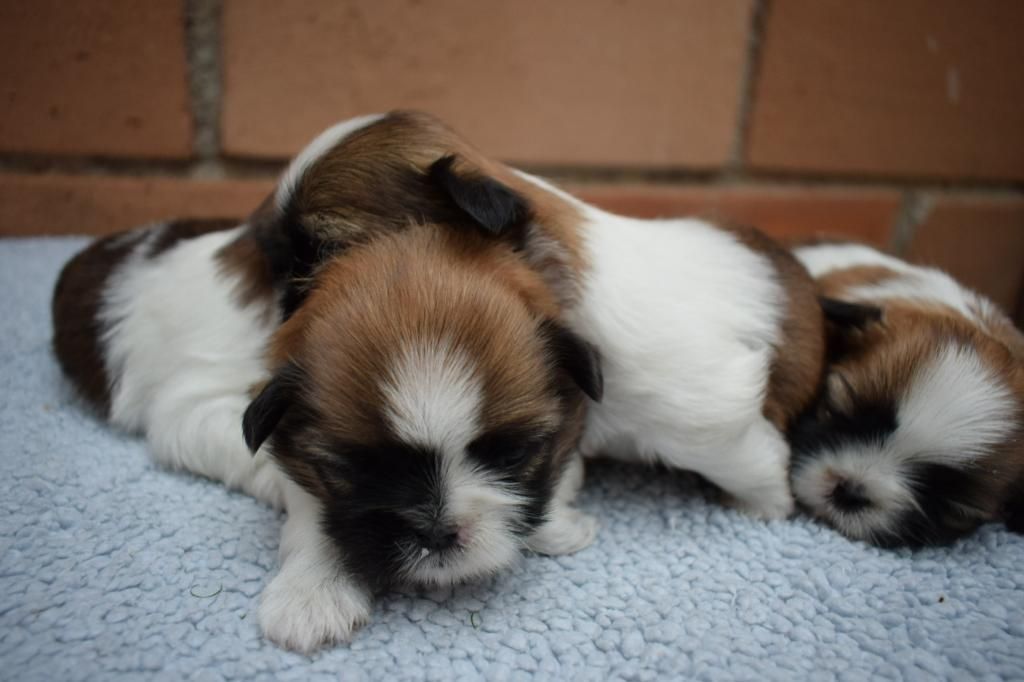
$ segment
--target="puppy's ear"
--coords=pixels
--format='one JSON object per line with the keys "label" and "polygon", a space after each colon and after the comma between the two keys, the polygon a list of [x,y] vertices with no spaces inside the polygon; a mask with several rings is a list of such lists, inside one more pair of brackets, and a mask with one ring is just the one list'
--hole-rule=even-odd
{"label": "puppy's ear", "polygon": [[270,194],[248,220],[249,230],[248,238],[254,242],[264,258],[272,286],[281,293],[281,306],[284,319],[289,318],[302,303],[308,294],[314,274],[319,266],[347,245],[341,237],[329,241],[303,226],[291,207],[283,212],[276,207],[274,194]]}
{"label": "puppy's ear", "polygon": [[827,338],[827,361],[833,363],[859,348],[865,337],[864,333],[873,326],[881,323],[883,316],[883,310],[876,306],[848,302],[822,296],[818,300],[825,317]]}
{"label": "puppy's ear", "polygon": [[456,169],[457,156],[449,155],[436,160],[430,167],[428,173],[431,182],[439,190],[457,207],[488,233],[495,235],[502,235],[526,222],[529,217],[529,207],[525,199],[503,183],[476,171]]}
{"label": "puppy's ear", "polygon": [[243,434],[246,444],[254,455],[271,434],[294,401],[295,393],[298,383],[298,370],[290,364],[267,383],[245,411],[242,423]]}
{"label": "puppy's ear", "polygon": [[881,321],[882,317],[882,309],[876,306],[848,302],[826,297],[820,297],[819,302],[828,322],[840,328],[850,330],[863,330],[873,323]]}
{"label": "puppy's ear", "polygon": [[603,395],[603,376],[599,352],[593,345],[562,325],[552,320],[545,320],[541,325],[541,331],[558,364],[572,379],[586,395],[596,402],[600,402]]}

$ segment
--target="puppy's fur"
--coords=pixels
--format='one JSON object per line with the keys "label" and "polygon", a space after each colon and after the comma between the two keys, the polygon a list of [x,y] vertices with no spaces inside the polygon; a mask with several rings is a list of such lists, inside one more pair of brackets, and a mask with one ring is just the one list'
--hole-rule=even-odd
{"label": "puppy's fur", "polygon": [[[283,184],[268,222],[312,241],[316,251],[343,250],[374,235],[404,229],[411,214],[454,226],[468,219],[484,225],[488,234],[518,251],[556,295],[562,320],[601,353],[605,380],[605,400],[590,408],[580,447],[585,454],[665,463],[699,472],[730,493],[739,506],[761,517],[782,518],[794,509],[788,483],[789,447],[783,433],[813,398],[824,360],[824,330],[813,282],[791,255],[754,230],[731,229],[696,220],[637,220],[609,214],[576,199],[541,180],[489,160],[438,121],[423,114],[398,112],[342,123],[321,136],[301,161],[317,171],[318,183],[307,190]],[[290,298],[301,301],[302,290],[295,290]]]}
{"label": "puppy's fur", "polygon": [[994,305],[937,270],[914,266],[864,246],[852,244],[821,244],[798,248],[795,252],[819,281],[830,326],[830,364],[818,403],[801,418],[792,434],[794,448],[793,487],[799,501],[848,536],[886,546],[939,544],[954,541],[987,521],[1004,520],[1017,531],[1024,530],[1024,337]]}
{"label": "puppy's fur", "polygon": [[[300,155],[284,176],[281,191],[244,225],[232,229],[222,222],[160,224],[98,241],[73,259],[63,270],[54,297],[55,350],[68,376],[115,426],[145,434],[157,461],[225,482],[289,511],[281,539],[282,568],[263,593],[259,620],[268,637],[303,652],[347,637],[369,616],[373,592],[400,582],[437,585],[490,574],[513,562],[522,547],[550,554],[573,552],[592,542],[597,523],[569,506],[581,482],[582,465],[574,449],[582,423],[583,391],[598,400],[602,383],[598,358],[591,347],[554,320],[560,305],[543,280],[506,241],[488,238],[489,219],[509,229],[526,218],[516,203],[478,218],[444,202],[445,191],[432,197],[431,212],[412,210],[367,240],[358,235],[329,245],[317,241],[317,216],[291,198],[313,196],[323,168]],[[437,216],[449,219],[443,227],[427,222]],[[419,186],[435,185],[425,170]],[[488,207],[495,199],[484,184]]]}

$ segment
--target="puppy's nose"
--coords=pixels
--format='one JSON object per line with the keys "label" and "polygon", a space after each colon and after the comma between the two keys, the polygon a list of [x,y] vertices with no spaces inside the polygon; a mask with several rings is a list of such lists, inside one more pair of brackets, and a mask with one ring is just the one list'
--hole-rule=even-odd
{"label": "puppy's nose", "polygon": [[458,527],[450,524],[439,523],[434,525],[429,528],[422,530],[418,533],[420,543],[424,547],[432,551],[439,551],[448,549],[452,547],[458,542],[459,532]]}
{"label": "puppy's nose", "polygon": [[830,502],[837,508],[843,511],[852,512],[860,511],[870,505],[870,501],[866,495],[864,487],[862,485],[844,480],[840,480],[829,495]]}

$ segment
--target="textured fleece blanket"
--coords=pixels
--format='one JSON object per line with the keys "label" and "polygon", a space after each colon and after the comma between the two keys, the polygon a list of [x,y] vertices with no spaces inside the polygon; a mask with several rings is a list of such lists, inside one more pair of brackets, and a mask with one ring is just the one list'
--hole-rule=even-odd
{"label": "textured fleece blanket", "polygon": [[601,517],[603,526],[596,544],[577,555],[558,558],[527,556],[517,568],[487,582],[434,593],[405,592],[386,595],[354,642],[309,658],[279,650],[261,639],[255,616],[259,593],[275,569],[280,516],[259,503],[207,481],[161,470],[150,463],[141,440],[112,432],[83,409],[65,385],[50,351],[49,299],[57,271],[84,239],[0,240],[0,654],[0,678],[14,680],[195,679],[200,680],[443,679],[971,679],[1024,678],[1024,540],[992,526],[951,548],[889,552],[853,543],[806,519],[764,524],[715,505],[685,475],[606,464],[592,466],[580,505]]}

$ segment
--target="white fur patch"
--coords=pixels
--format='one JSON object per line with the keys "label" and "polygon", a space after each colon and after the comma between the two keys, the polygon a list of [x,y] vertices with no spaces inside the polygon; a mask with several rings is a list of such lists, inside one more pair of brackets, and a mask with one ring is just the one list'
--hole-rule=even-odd
{"label": "white fur patch", "polygon": [[566,314],[569,326],[601,351],[605,392],[601,403],[591,404],[580,450],[586,455],[610,455],[622,459],[655,461],[707,475],[741,499],[746,508],[774,517],[787,514],[792,505],[785,474],[788,449],[778,434],[750,439],[752,431],[760,426],[769,370],[780,335],[780,323],[785,295],[771,261],[742,244],[734,235],[699,220],[640,220],[616,216],[581,204],[585,218],[583,228],[585,259],[590,267],[583,273],[580,302]]}
{"label": "white fur patch", "polygon": [[1014,429],[1015,399],[1009,388],[995,376],[974,350],[951,344],[939,350],[932,362],[918,370],[899,406],[899,426],[888,444],[895,457],[910,461],[918,461],[955,466],[968,465],[1008,437]]}
{"label": "white fur patch", "polygon": [[483,391],[472,360],[445,340],[416,342],[401,349],[393,361],[390,373],[383,385],[387,406],[386,413],[396,434],[406,442],[435,448],[441,452],[455,451],[465,447],[478,429]]}
{"label": "white fur patch", "polygon": [[293,194],[298,183],[309,168],[321,157],[337,145],[346,137],[359,130],[375,123],[384,118],[387,114],[374,114],[357,117],[340,122],[329,128],[320,134],[297,155],[289,165],[278,185],[275,195],[275,202],[279,210],[284,210]]}
{"label": "white fur patch", "polygon": [[941,271],[931,268],[915,266],[866,246],[854,244],[826,244],[797,248],[793,252],[815,278],[820,278],[831,272],[850,268],[875,266],[884,267],[896,272],[899,276],[871,285],[852,287],[842,294],[841,298],[856,302],[879,303],[896,299],[943,305],[952,308],[972,321],[979,321],[978,309],[987,309],[988,303],[976,294],[959,285],[956,281]]}
{"label": "white fur patch", "polygon": [[106,365],[112,383],[110,421],[122,429],[145,432],[155,459],[168,467],[187,470],[238,487],[271,504],[280,504],[279,473],[263,454],[253,457],[246,446],[239,426],[249,401],[249,388],[267,377],[263,361],[265,345],[277,323],[261,304],[240,307],[234,295],[235,280],[223,274],[215,256],[218,250],[238,236],[241,227],[181,241],[152,260],[145,257],[146,249],[164,228],[158,227],[139,240],[135,251],[106,285],[101,316]]}
{"label": "white fur patch", "polygon": [[[877,448],[870,452],[872,446],[854,446],[818,456],[802,464],[793,474],[793,494],[817,515],[827,519],[847,536],[870,541],[875,535],[893,531],[902,513],[918,506],[900,461],[877,454]],[[831,505],[830,496],[840,480],[862,486],[870,505],[854,513],[838,510]]]}

